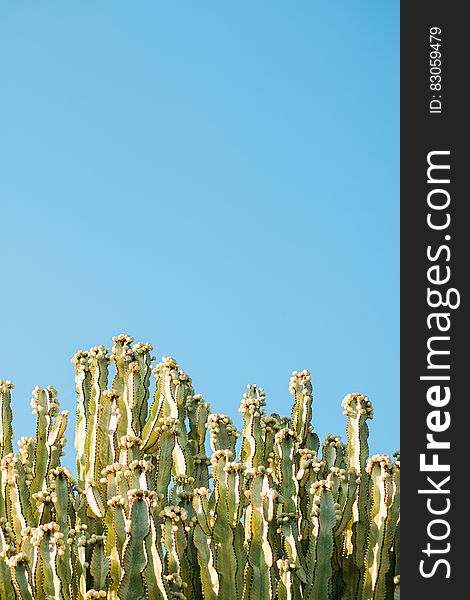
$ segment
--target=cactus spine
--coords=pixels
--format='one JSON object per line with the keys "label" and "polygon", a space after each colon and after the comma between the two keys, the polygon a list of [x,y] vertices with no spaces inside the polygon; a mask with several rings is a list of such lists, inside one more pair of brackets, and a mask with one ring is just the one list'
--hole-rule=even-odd
{"label": "cactus spine", "polygon": [[[210,407],[193,389],[191,379],[170,356],[152,369],[152,347],[123,334],[115,338],[111,354],[102,345],[75,355],[77,410],[75,438],[76,477],[60,463],[64,452],[67,411],[60,412],[56,390],[35,388],[31,407],[37,416],[36,436],[19,440],[19,452],[14,454],[11,403],[12,382],[0,380],[0,600],[88,600],[94,598],[117,600],[391,600],[399,599],[399,460],[380,455],[368,458],[368,421],[374,414],[368,397],[350,393],[342,402],[347,421],[347,444],[338,436],[328,435],[322,445],[312,427],[312,387],[308,371],[294,372],[289,387],[294,400],[290,418],[267,413],[264,389],[251,384],[242,401],[243,429],[239,432],[228,416],[210,412]],[[152,377],[156,387],[149,406]]]}

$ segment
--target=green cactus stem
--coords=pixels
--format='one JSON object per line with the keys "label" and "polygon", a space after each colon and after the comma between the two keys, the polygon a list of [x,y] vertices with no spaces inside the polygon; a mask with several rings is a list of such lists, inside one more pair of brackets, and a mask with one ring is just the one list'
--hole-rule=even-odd
{"label": "green cactus stem", "polygon": [[[18,452],[14,452],[11,402],[12,382],[0,380],[0,600],[366,600],[400,600],[400,460],[381,455],[369,457],[367,421],[374,416],[369,398],[357,393],[347,395],[342,404],[347,420],[347,445],[339,435],[329,434],[321,444],[312,424],[313,388],[309,371],[294,371],[288,386],[294,401],[290,417],[267,413],[264,388],[250,384],[241,402],[242,428],[239,432],[229,416],[216,412],[194,391],[191,379],[172,357],[164,357],[154,369],[151,344],[137,343],[128,334],[115,337],[111,353],[102,345],[74,355],[77,416],[75,429],[76,477],[62,464],[67,432],[68,411],[60,412],[56,391],[50,386],[33,390],[32,409],[37,418],[36,435],[18,439]],[[150,389],[156,389],[150,403]]]}

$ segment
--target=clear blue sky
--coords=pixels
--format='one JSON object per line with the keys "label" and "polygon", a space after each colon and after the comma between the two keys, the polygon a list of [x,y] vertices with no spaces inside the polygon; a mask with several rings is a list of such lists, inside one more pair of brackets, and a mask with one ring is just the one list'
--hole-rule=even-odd
{"label": "clear blue sky", "polygon": [[[74,370],[69,360],[76,350],[99,344],[112,345],[111,336],[124,332],[154,344],[156,356],[173,355],[215,411],[229,413],[240,425],[239,402],[248,382],[265,387],[270,411],[290,412],[289,378],[292,370],[311,369],[315,395],[314,424],[319,435],[346,433],[340,402],[346,393],[357,390],[370,396],[376,413],[371,424],[371,451],[392,453],[399,445],[399,2],[362,2],[278,1],[60,1],[22,2],[6,0],[0,6],[0,150],[1,245],[0,378],[14,380],[14,426],[16,437],[35,434],[29,403],[33,386],[55,385],[63,408],[75,412]],[[67,448],[67,463],[72,464],[74,419]]]}

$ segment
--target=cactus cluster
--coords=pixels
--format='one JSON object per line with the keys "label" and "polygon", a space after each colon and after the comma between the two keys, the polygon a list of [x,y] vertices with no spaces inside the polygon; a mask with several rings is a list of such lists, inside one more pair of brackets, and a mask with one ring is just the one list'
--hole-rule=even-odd
{"label": "cactus cluster", "polygon": [[[244,424],[240,433],[227,415],[211,413],[209,404],[193,391],[191,379],[170,356],[152,369],[151,344],[134,343],[130,335],[115,336],[112,353],[101,346],[75,354],[77,409],[75,444],[77,465],[76,476],[60,464],[64,452],[67,411],[59,412],[56,390],[35,388],[31,405],[37,417],[36,436],[18,440],[19,453],[13,453],[11,382],[0,381],[0,446],[1,468],[0,509],[0,600],[85,600],[102,597],[111,600],[218,600],[391,600],[399,597],[399,460],[380,455],[368,457],[368,421],[374,414],[368,397],[350,393],[342,402],[347,421],[347,444],[338,436],[328,435],[322,444],[312,427],[312,387],[308,371],[294,372],[288,388],[295,399],[290,417],[266,413],[264,389],[250,384],[240,406]],[[154,376],[156,387],[152,403],[149,396]],[[110,368],[114,362],[112,382]]]}

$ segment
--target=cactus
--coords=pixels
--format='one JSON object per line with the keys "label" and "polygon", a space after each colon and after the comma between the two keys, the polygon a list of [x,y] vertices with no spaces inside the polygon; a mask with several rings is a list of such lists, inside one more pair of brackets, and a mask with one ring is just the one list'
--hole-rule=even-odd
{"label": "cactus", "polygon": [[[0,380],[0,600],[84,600],[104,598],[111,600],[388,600],[399,598],[399,455],[368,457],[368,421],[374,414],[368,397],[351,393],[342,401],[347,422],[347,443],[330,433],[321,444],[312,426],[312,385],[308,371],[294,372],[288,387],[294,399],[291,416],[267,414],[265,390],[250,384],[240,406],[244,424],[240,433],[227,415],[211,413],[209,404],[193,391],[191,379],[170,356],[152,369],[152,347],[123,334],[115,338],[112,353],[100,346],[75,354],[77,413],[75,437],[76,477],[60,463],[66,441],[67,411],[60,412],[57,392],[51,387],[33,390],[32,408],[37,417],[36,436],[18,440],[19,452],[14,454],[11,403],[12,382]],[[155,394],[150,398],[153,377]]]}

